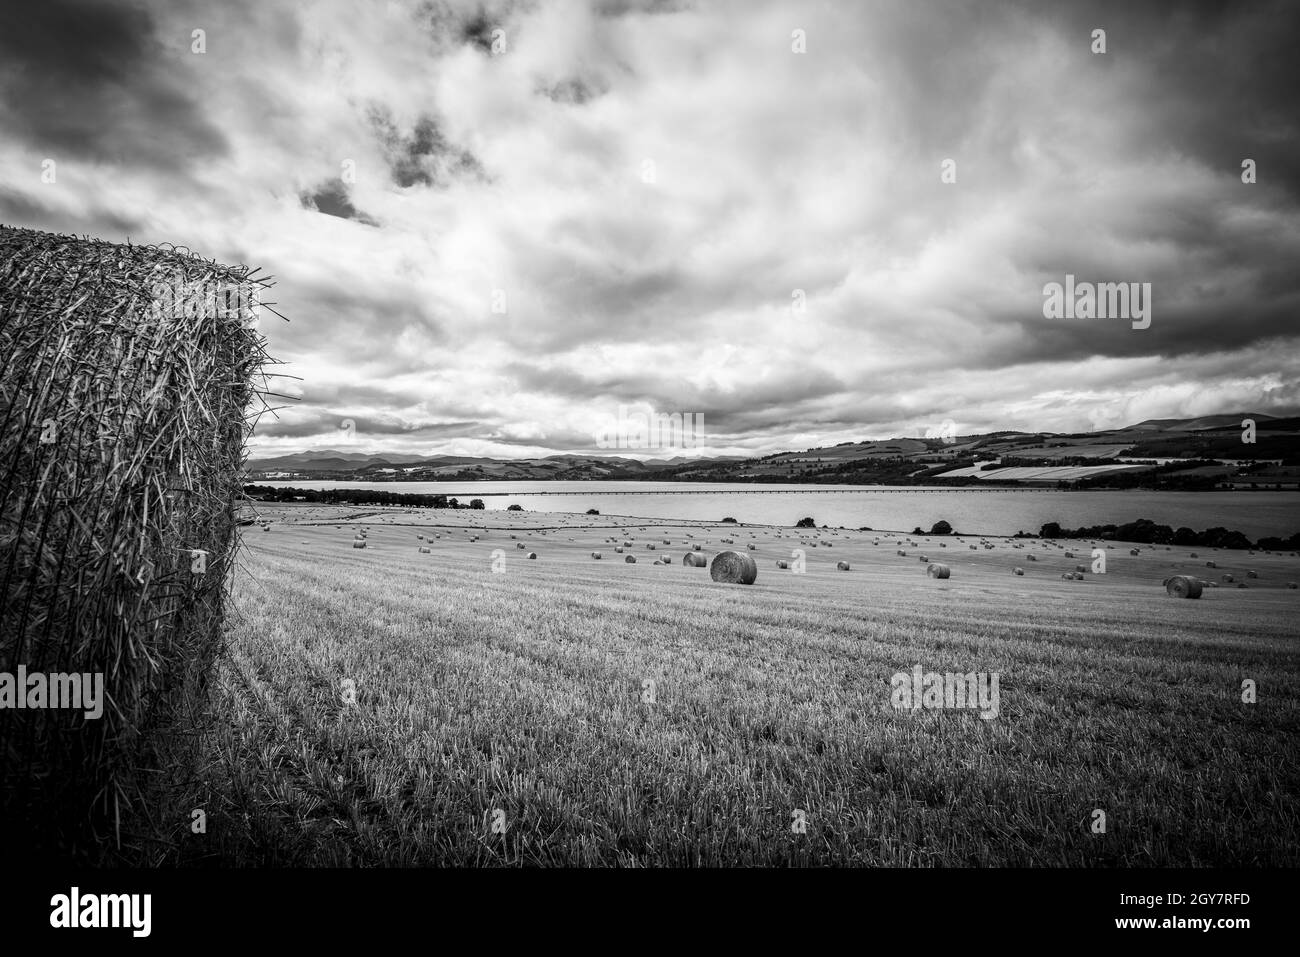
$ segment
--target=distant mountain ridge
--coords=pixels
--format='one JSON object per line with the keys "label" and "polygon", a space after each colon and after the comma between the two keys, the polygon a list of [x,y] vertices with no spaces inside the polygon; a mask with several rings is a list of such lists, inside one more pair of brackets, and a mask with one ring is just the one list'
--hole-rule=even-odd
{"label": "distant mountain ridge", "polygon": [[[245,468],[255,478],[269,478],[268,473],[289,473],[295,477],[365,480],[508,480],[665,478],[671,480],[786,479],[853,468],[855,462],[902,479],[916,472],[901,466],[955,461],[994,460],[1004,456],[1018,459],[1059,460],[1134,458],[1265,459],[1288,461],[1300,452],[1300,417],[1281,417],[1260,413],[1243,412],[1182,419],[1151,419],[1118,429],[1079,433],[997,431],[983,434],[917,438],[907,437],[841,443],[835,446],[754,456],[688,457],[680,454],[668,459],[640,459],[573,453],[514,459],[451,455],[409,456],[392,453],[342,452],[332,448],[250,459]],[[1242,441],[1244,419],[1255,421],[1257,437],[1253,445]]]}

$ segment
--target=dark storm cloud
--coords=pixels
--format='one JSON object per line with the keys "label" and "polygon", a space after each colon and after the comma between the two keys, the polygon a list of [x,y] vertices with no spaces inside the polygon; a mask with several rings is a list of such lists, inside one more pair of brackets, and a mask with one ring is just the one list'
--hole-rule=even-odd
{"label": "dark storm cloud", "polygon": [[303,194],[300,199],[305,208],[312,208],[322,213],[340,218],[356,221],[369,226],[379,226],[376,221],[355,208],[348,195],[346,188],[341,182],[332,180],[320,185],[314,190]]}
{"label": "dark storm cloud", "polygon": [[176,70],[176,58],[189,55],[189,34],[158,38],[151,12],[136,4],[95,0],[44,0],[38,3],[7,3],[0,6],[0,125],[34,149],[51,156],[132,164],[156,170],[180,171],[197,158],[220,158],[230,147],[222,131],[210,122],[198,94],[187,87],[185,71]]}
{"label": "dark storm cloud", "polygon": [[409,135],[401,135],[388,111],[382,107],[376,106],[369,111],[369,118],[386,152],[394,182],[404,188],[419,184],[444,187],[454,180],[464,177],[483,180],[487,176],[482,165],[469,151],[460,149],[449,143],[435,119],[426,115],[419,119]]}
{"label": "dark storm cloud", "polygon": [[[1175,150],[1202,159],[1209,166],[1238,175],[1242,158],[1255,158],[1263,171],[1259,182],[1283,185],[1293,201],[1300,196],[1300,153],[1294,148],[1300,133],[1296,104],[1300,101],[1300,71],[1295,68],[1296,43],[1300,38],[1300,5],[1284,0],[1174,4],[1099,0],[1085,4],[1060,2],[1047,9],[1060,30],[1086,44],[1093,28],[1106,29],[1108,53],[1094,61],[1100,67],[1140,68],[1145,79],[1140,93],[1150,150]],[[1018,13],[1027,16],[1044,15],[1042,4],[1017,0]]]}

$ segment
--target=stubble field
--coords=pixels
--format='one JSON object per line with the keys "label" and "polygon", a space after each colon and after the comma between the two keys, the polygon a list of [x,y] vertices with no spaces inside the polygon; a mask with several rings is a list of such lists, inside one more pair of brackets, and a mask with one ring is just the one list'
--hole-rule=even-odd
{"label": "stubble field", "polygon": [[[796,865],[945,866],[1291,865],[1298,863],[1300,687],[1296,653],[1300,558],[1144,545],[1109,544],[1106,572],[1066,582],[1060,574],[1092,563],[1090,543],[910,537],[899,533],[691,524],[558,514],[275,506],[258,509],[271,526],[245,528],[224,655],[214,685],[210,726],[190,740],[204,773],[177,785],[160,817],[186,822],[175,844],[180,862],[258,865],[661,866]],[[998,716],[986,721],[972,710],[897,710],[891,700],[891,676],[919,665],[926,671],[999,675]],[[681,558],[697,542],[705,556],[754,544],[760,574],[754,586],[720,585]],[[1160,580],[1178,572],[1215,580],[1228,573],[1251,586],[1208,588],[1200,601],[1166,598]],[[950,580],[929,579],[919,555],[951,566]],[[805,550],[806,572],[777,569],[798,548]],[[189,807],[205,810],[206,832],[192,834]],[[1243,680],[1254,681],[1258,700],[1243,703]],[[366,548],[351,547],[358,528],[369,528]]]}

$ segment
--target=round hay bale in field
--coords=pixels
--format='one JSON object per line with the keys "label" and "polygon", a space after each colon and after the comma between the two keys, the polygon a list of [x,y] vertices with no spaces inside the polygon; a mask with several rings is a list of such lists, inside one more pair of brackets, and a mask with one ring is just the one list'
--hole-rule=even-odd
{"label": "round hay bale in field", "polygon": [[756,545],[752,543],[747,543],[747,550],[753,551],[757,549]]}
{"label": "round hay bale in field", "polygon": [[664,563],[661,560],[657,559],[651,564],[658,566],[660,566]]}
{"label": "round hay bale in field", "polygon": [[1140,549],[1133,548],[1129,550],[1131,556],[1136,556],[1140,555]]}
{"label": "round hay bale in field", "polygon": [[1296,590],[1300,586],[1296,581],[1291,581],[1287,583],[1287,588],[1292,590]]}
{"label": "round hay bale in field", "polygon": [[619,545],[621,546],[615,546],[615,550],[614,548],[615,553],[619,553],[620,554],[624,552],[623,546]]}
{"label": "round hay bale in field", "polygon": [[896,554],[902,557],[906,557],[907,554],[905,550],[897,550]]}
{"label": "round hay bale in field", "polygon": [[1236,580],[1232,574],[1225,574],[1221,576],[1222,581],[1226,583],[1232,583]]}
{"label": "round hay bale in field", "polygon": [[1026,557],[1026,561],[1037,561],[1037,556],[1029,553]]}
{"label": "round hay bale in field", "polygon": [[1217,563],[1212,560],[1206,562],[1206,567],[1211,568],[1217,568]]}
{"label": "round hay bale in field", "polygon": [[646,543],[644,547],[648,550],[655,550],[656,546],[652,543]]}
{"label": "round hay bale in field", "polygon": [[1084,573],[1077,571],[1071,574],[1074,580],[1080,581],[1084,580]]}
{"label": "round hay bale in field", "polygon": [[672,540],[668,539],[663,539],[661,544],[670,545]]}
{"label": "round hay bale in field", "polygon": [[665,553],[665,554],[661,556],[661,559],[664,564],[671,564],[672,558],[671,560],[671,555]]}
{"label": "round hay bale in field", "polygon": [[538,556],[536,552],[529,552],[527,555],[527,559],[531,560],[535,560]]}
{"label": "round hay bale in field", "polygon": [[920,555],[918,560],[922,563],[928,563],[928,557],[925,555]]}
{"label": "round hay bale in field", "polygon": [[521,550],[525,548],[526,547],[524,543],[522,542],[517,542],[517,546],[516,544],[517,549]]}
{"label": "round hay bale in field", "polygon": [[1198,558],[1198,554],[1194,552],[1192,552],[1189,557],[1192,558]]}
{"label": "round hay bale in field", "polygon": [[788,561],[782,560],[776,560],[776,566],[780,569],[788,569],[789,565]]}
{"label": "round hay bale in field", "polygon": [[1244,582],[1240,582],[1236,585],[1239,589],[1243,589],[1248,588],[1248,585]]}
{"label": "round hay bale in field", "polygon": [[1064,554],[1064,558],[1073,558],[1075,557],[1074,553],[1070,551],[1066,551]]}
{"label": "round hay bale in field", "polygon": [[419,546],[418,550],[420,554],[423,553],[427,554],[431,553],[431,548],[427,546]]}
{"label": "round hay bale in field", "polygon": [[702,550],[702,545],[698,543],[693,545],[693,551],[697,551],[697,552]]}
{"label": "round hay bale in field", "polygon": [[358,538],[353,540],[352,545],[353,548],[365,548],[367,544],[365,540],[360,538]]}
{"label": "round hay bale in field", "polygon": [[1216,588],[1220,586],[1217,582],[1207,581],[1202,583],[1205,587]]}
{"label": "round hay bale in field", "polygon": [[633,542],[629,540],[622,542],[623,547],[628,548],[633,547]]}
{"label": "round hay bale in field", "polygon": [[927,575],[932,578],[943,579],[948,579],[951,573],[949,566],[941,563],[930,563],[927,568]]}
{"label": "round hay bale in field", "polygon": [[838,570],[845,571],[849,571],[851,568],[850,563],[846,561],[839,561],[836,566]]}
{"label": "round hay bale in field", "polygon": [[1067,573],[1062,573],[1061,578],[1064,580],[1074,580],[1074,574],[1070,572],[1065,572]]}
{"label": "round hay bale in field", "polygon": [[1259,577],[1257,572],[1253,570],[1248,570],[1246,573],[1248,579],[1256,579]]}
{"label": "round hay bale in field", "polygon": [[594,551],[590,553],[592,558],[598,560],[602,558],[602,553],[598,551]]}
{"label": "round hay bale in field", "polygon": [[628,564],[636,563],[637,560],[635,556],[628,553],[625,557],[625,563],[630,563]]}
{"label": "round hay bale in field", "polygon": [[755,560],[746,553],[740,553],[732,551],[723,551],[715,555],[709,566],[711,579],[717,582],[748,585],[753,583],[757,576],[757,566]]}
{"label": "round hay bale in field", "polygon": [[1168,595],[1177,598],[1200,598],[1202,593],[1202,584],[1199,580],[1183,575],[1177,575],[1167,579],[1165,587]]}
{"label": "round hay bale in field", "polygon": [[1075,567],[1075,572],[1080,573],[1084,573],[1088,571],[1088,566],[1081,564],[1077,564]]}
{"label": "round hay bale in field", "polygon": [[1017,576],[1024,576],[1024,569],[1020,567],[1016,567],[1014,570],[1014,574]]}
{"label": "round hay bale in field", "polygon": [[690,552],[685,555],[683,561],[683,565],[689,567],[705,567],[707,562],[703,555],[698,554],[694,552]]}

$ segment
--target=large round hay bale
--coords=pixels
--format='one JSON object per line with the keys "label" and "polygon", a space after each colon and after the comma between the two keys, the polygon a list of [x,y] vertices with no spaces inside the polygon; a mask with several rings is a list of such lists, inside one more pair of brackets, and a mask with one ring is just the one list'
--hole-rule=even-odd
{"label": "large round hay bale", "polygon": [[749,554],[730,551],[722,551],[715,555],[709,566],[711,579],[717,582],[748,585],[753,583],[757,576],[757,564]]}
{"label": "large round hay bale", "polygon": [[1017,576],[1024,576],[1024,569],[1020,567],[1016,567],[1014,570],[1014,574]]}
{"label": "large round hay bale", "polygon": [[627,554],[625,557],[625,563],[630,563],[628,564],[636,563],[637,560],[635,556],[631,554]]}
{"label": "large round hay bale", "polygon": [[703,555],[693,552],[689,552],[684,556],[683,565],[689,567],[703,567],[707,565],[707,562]]}
{"label": "large round hay bale", "polygon": [[665,553],[661,557],[662,562],[665,564],[671,564],[672,559],[670,554]]}
{"label": "large round hay bale", "polygon": [[353,540],[352,545],[353,548],[365,548],[367,544],[365,540],[360,538],[358,538]]}
{"label": "large round hay bale", "polygon": [[1177,575],[1168,579],[1165,587],[1169,596],[1179,598],[1200,598],[1202,593],[1202,585],[1199,580],[1183,575]]}
{"label": "large round hay bale", "polygon": [[930,563],[927,568],[927,575],[932,578],[943,579],[948,579],[950,576],[950,568],[946,564],[938,563]]}
{"label": "large round hay bale", "polygon": [[838,570],[845,571],[849,571],[851,567],[849,562],[845,561],[839,561],[836,566]]}
{"label": "large round hay bale", "polygon": [[590,553],[592,558],[598,560],[602,558],[602,553],[598,551],[594,551]]}
{"label": "large round hay bale", "polygon": [[621,546],[615,546],[615,550],[614,548],[615,553],[619,553],[620,554],[624,552],[623,546],[619,545]]}

